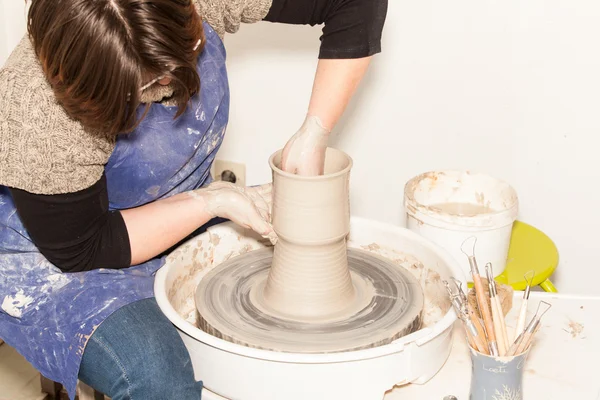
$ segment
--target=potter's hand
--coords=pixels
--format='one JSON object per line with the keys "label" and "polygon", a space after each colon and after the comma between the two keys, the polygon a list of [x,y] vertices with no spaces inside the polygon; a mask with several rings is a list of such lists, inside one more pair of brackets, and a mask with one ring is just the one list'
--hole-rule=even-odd
{"label": "potter's hand", "polygon": [[329,136],[329,132],[323,125],[318,117],[310,116],[305,119],[304,123],[297,133],[288,141],[283,150],[281,166],[284,171],[299,175],[310,176],[322,175],[324,171],[325,153]]}
{"label": "potter's hand", "polygon": [[271,218],[272,189],[272,185],[268,184],[252,187],[242,187],[226,182],[218,181],[212,183],[206,187],[190,192],[193,196],[201,200],[204,204],[204,211],[213,217],[219,217],[228,219],[241,226],[253,230],[262,236],[267,238],[274,244],[277,238],[270,222]]}

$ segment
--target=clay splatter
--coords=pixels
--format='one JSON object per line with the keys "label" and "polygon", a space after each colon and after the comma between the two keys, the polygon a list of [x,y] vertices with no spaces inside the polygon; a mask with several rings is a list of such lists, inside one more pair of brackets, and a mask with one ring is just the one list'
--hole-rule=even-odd
{"label": "clay splatter", "polygon": [[11,317],[19,318],[22,316],[23,310],[29,306],[33,302],[33,298],[29,296],[25,295],[23,290],[19,290],[14,296],[6,296],[3,301],[1,307],[7,314],[13,316]]}
{"label": "clay splatter", "polygon": [[220,236],[216,235],[210,235],[211,237],[211,244],[214,244],[212,245],[217,246],[220,242]]}
{"label": "clay splatter", "polygon": [[364,250],[371,251],[375,251],[380,249],[380,246],[376,243],[372,243],[370,244],[365,246],[361,246]]}
{"label": "clay splatter", "polygon": [[584,328],[585,327],[581,324],[570,319],[566,329],[564,329],[566,332],[571,334],[572,338],[578,338],[581,334]]}

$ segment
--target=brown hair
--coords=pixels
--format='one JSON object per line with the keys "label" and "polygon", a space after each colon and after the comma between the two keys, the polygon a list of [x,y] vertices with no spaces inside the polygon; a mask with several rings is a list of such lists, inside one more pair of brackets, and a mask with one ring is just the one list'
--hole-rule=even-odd
{"label": "brown hair", "polygon": [[71,117],[81,122],[86,128],[98,129],[111,134],[130,132],[140,123],[136,112],[140,102],[140,88],[149,81],[159,76],[171,78],[174,91],[173,99],[180,105],[176,118],[184,112],[191,96],[199,91],[200,80],[196,70],[197,57],[202,48],[192,51],[200,38],[204,45],[204,34],[201,20],[191,0],[32,0],[28,18],[28,31],[46,76],[52,87],[57,100]]}

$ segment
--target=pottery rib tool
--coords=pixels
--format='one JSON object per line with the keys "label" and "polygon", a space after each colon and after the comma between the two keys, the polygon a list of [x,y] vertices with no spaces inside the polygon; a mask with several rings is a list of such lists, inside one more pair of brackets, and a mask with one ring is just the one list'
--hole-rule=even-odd
{"label": "pottery rib tool", "polygon": [[485,340],[485,336],[481,335],[478,331],[473,322],[468,316],[463,314],[464,318],[464,323],[467,330],[468,336],[470,336],[473,342],[471,346],[476,349],[483,354],[489,354]]}
{"label": "pottery rib tool", "polygon": [[[484,290],[475,256],[475,245],[477,240],[476,237],[466,238],[461,247],[461,250],[468,258],[473,279],[477,301],[477,304],[484,322],[487,335],[490,352],[491,355],[496,356],[498,355],[498,349],[494,330],[493,321],[486,299],[486,295]],[[464,250],[465,243],[470,239],[474,239],[473,244],[471,255]]]}
{"label": "pottery rib tool", "polygon": [[485,335],[478,330],[464,307],[469,305],[463,299],[464,293],[456,280],[453,279],[457,290],[455,294],[447,281],[443,281],[450,296],[452,304],[459,319],[462,321],[465,328],[467,339],[471,347],[484,354],[489,354],[487,348],[485,341]]}
{"label": "pottery rib tool", "polygon": [[[526,313],[527,315],[528,300],[530,295],[530,291],[532,282],[535,273],[533,270],[528,272],[524,275],[525,280],[527,281],[527,285],[524,293],[519,316],[515,330],[515,334],[514,337],[517,338],[523,331],[525,327]],[[528,280],[528,276],[532,276],[529,278]]]}
{"label": "pottery rib tool", "polygon": [[505,355],[509,347],[504,316],[497,293],[496,283],[494,279],[492,265],[491,263],[487,263],[485,267],[486,275],[488,282],[490,297],[490,305],[491,307],[499,354],[501,356]]}
{"label": "pottery rib tool", "polygon": [[474,310],[472,309],[468,303],[465,303],[465,313],[478,332],[479,337],[481,338],[485,345],[485,349],[481,352],[485,354],[489,354],[489,346],[486,335],[485,330],[479,318],[476,314]]}
{"label": "pottery rib tool", "polygon": [[[533,338],[533,336],[538,329],[542,316],[551,308],[551,304],[544,301],[540,301],[536,312],[532,319],[524,331],[520,334],[512,345],[507,352],[507,356],[513,356],[519,354],[527,348],[530,344]],[[545,306],[542,310],[542,303]]]}

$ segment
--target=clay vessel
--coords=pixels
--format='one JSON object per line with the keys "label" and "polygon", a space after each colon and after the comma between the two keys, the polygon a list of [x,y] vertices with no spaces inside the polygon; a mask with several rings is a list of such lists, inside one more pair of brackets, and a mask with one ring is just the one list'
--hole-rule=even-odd
{"label": "clay vessel", "polygon": [[346,240],[350,227],[349,182],[352,159],[341,150],[327,148],[324,175],[312,177],[300,176],[280,170],[281,150],[270,156],[269,161],[273,176],[273,203],[272,220],[274,229],[278,236],[274,251],[273,261],[264,291],[265,304],[278,313],[293,319],[310,321],[331,320],[354,299],[355,292],[348,266]]}

